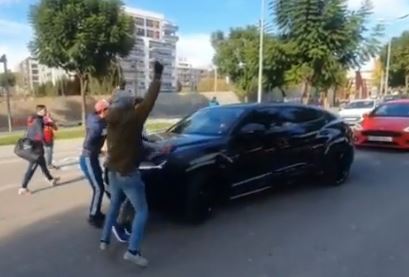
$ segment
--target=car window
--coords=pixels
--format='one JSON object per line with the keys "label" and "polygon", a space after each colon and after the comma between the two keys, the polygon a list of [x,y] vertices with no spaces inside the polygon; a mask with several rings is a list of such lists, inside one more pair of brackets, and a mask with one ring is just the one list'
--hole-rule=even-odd
{"label": "car window", "polygon": [[221,135],[225,134],[234,126],[237,121],[242,115],[246,109],[236,108],[211,108],[209,109],[202,109],[188,117],[184,119],[173,127],[169,129],[168,132],[180,134],[189,134],[212,135]]}
{"label": "car window", "polygon": [[280,110],[280,112],[279,117],[281,121],[287,123],[285,124],[290,124],[303,123],[313,121],[323,117],[323,115],[320,111],[313,109],[309,108],[297,107],[285,107]]}
{"label": "car window", "polygon": [[372,116],[385,117],[409,117],[409,103],[387,103],[389,104],[384,104],[380,106],[371,114]]}
{"label": "car window", "polygon": [[366,100],[368,101],[356,101],[348,103],[344,108],[345,109],[362,109],[371,108],[375,106],[375,101],[371,100]]}

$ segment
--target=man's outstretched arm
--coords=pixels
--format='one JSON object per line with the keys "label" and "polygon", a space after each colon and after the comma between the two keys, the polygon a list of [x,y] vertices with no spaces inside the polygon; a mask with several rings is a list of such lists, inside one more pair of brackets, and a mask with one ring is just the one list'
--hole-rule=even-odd
{"label": "man's outstretched arm", "polygon": [[150,85],[147,93],[143,101],[135,107],[136,112],[141,116],[144,121],[147,119],[154,106],[159,94],[161,86],[161,79],[163,70],[163,66],[160,62],[155,62],[154,67],[154,76],[153,80]]}

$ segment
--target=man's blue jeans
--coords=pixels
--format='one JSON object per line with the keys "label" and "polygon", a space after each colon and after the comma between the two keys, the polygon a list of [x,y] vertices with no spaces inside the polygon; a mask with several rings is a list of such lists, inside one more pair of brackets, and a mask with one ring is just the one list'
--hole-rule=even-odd
{"label": "man's blue jeans", "polygon": [[110,207],[105,222],[102,234],[101,241],[108,243],[110,243],[112,226],[116,224],[121,205],[126,197],[129,199],[135,211],[135,214],[132,225],[132,233],[129,242],[128,250],[133,251],[140,251],[140,247],[144,231],[148,216],[148,207],[145,192],[145,185],[141,178],[140,171],[136,169],[128,175],[122,176],[119,172],[109,170],[108,175],[110,184],[111,198]]}

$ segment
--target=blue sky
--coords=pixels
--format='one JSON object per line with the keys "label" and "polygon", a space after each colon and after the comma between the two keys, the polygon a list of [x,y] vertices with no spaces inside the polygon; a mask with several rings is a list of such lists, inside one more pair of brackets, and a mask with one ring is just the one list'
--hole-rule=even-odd
{"label": "blue sky", "polygon": [[[207,0],[203,1],[185,0],[125,0],[126,5],[136,8],[149,10],[165,14],[165,16],[178,25],[180,29],[179,33],[180,37],[178,48],[178,55],[186,58],[198,65],[206,65],[210,63],[213,52],[209,40],[210,33],[215,30],[227,30],[231,27],[257,23],[260,13],[260,0]],[[26,45],[30,41],[32,32],[27,17],[30,4],[36,3],[38,0],[0,0],[0,54],[4,53],[8,55],[11,66],[15,65],[29,54]],[[374,6],[374,19],[391,19],[409,12],[409,0],[373,0]],[[395,23],[387,28],[385,38],[398,34],[406,28],[409,29],[409,19],[399,23]],[[356,8],[362,0],[349,0],[350,8]]]}

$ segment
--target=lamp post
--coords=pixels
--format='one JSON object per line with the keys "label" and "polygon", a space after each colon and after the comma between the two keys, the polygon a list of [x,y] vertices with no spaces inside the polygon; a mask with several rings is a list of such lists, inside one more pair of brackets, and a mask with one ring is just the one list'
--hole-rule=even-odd
{"label": "lamp post", "polygon": [[8,80],[7,58],[5,54],[0,57],[0,62],[2,62],[4,67],[4,74],[5,80],[4,85],[5,83],[6,97],[7,106],[8,124],[8,128],[9,132],[12,132],[12,120],[11,115],[10,98],[10,94]]}
{"label": "lamp post", "polygon": [[[387,58],[387,62],[386,66],[385,75],[384,87],[385,93],[383,94],[387,94],[389,87],[389,73],[390,69],[391,51],[392,43],[392,39],[391,37],[388,41]],[[387,21],[388,26],[389,25],[391,24],[407,18],[409,17],[409,13],[391,20]],[[380,21],[385,22],[387,22],[383,19],[380,19]]]}
{"label": "lamp post", "polygon": [[259,64],[258,81],[258,85],[257,102],[260,103],[262,102],[262,92],[263,72],[263,62],[264,32],[264,16],[265,4],[265,0],[261,0],[261,5],[260,26],[260,34],[259,55]]}

